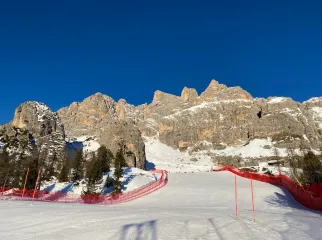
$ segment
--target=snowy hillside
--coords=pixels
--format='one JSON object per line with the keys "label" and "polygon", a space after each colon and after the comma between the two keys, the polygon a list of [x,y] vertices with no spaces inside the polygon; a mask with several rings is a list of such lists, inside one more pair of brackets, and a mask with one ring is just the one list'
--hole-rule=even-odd
{"label": "snowy hillside", "polygon": [[[220,150],[211,149],[189,153],[189,147],[187,151],[179,151],[178,149],[174,149],[161,142],[156,138],[145,138],[146,154],[149,168],[164,169],[170,172],[194,172],[207,171],[214,167],[214,163],[211,159],[216,160],[216,157],[224,156],[225,157],[239,157],[247,161],[250,159],[257,159],[263,157],[276,157],[276,151],[279,157],[287,157],[287,148],[275,148],[271,138],[263,139],[255,139],[243,144],[235,146],[229,146]],[[302,155],[301,149],[295,149],[294,153],[298,155]],[[322,152],[311,149],[315,154],[319,154]],[[211,146],[211,143],[205,142],[202,144]]]}
{"label": "snowy hillside", "polygon": [[162,169],[166,170],[170,172],[194,172],[207,171],[211,169],[213,164],[210,157],[205,155],[203,152],[199,153],[195,153],[191,155],[187,152],[181,152],[177,149],[174,149],[162,143],[156,138],[145,138],[146,152],[146,157],[149,164],[148,165],[157,169]]}
{"label": "snowy hillside", "polygon": [[[150,183],[156,181],[159,176],[157,173],[156,175],[151,172],[135,168],[126,168],[123,172],[123,176],[120,180],[122,181],[122,191],[125,192],[131,191],[135,189]],[[69,182],[60,182],[55,178],[51,181],[47,181],[42,183],[41,190],[46,190],[50,192],[50,193],[59,192],[67,193],[67,195],[72,195],[76,194],[77,195],[81,194],[84,189],[86,189],[86,181],[81,181],[77,184],[73,184]],[[104,188],[105,183],[107,176],[113,177],[114,171],[113,167],[110,172],[104,175],[101,181],[96,186],[98,192],[102,192],[105,194],[111,193],[113,188]]]}

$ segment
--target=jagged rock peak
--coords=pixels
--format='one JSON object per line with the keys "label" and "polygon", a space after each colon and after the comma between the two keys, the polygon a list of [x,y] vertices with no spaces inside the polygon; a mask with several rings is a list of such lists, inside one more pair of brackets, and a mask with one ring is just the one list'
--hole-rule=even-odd
{"label": "jagged rock peak", "polygon": [[156,90],[154,93],[153,102],[151,103],[155,103],[162,100],[166,98],[170,99],[171,98],[178,98],[177,96],[163,92],[159,90]]}
{"label": "jagged rock peak", "polygon": [[210,83],[206,90],[200,95],[201,99],[205,100],[209,100],[213,99],[213,98],[216,93],[225,89],[227,89],[227,86],[223,84],[221,84],[217,81],[213,79]]}
{"label": "jagged rock peak", "polygon": [[91,101],[95,100],[94,101],[106,100],[104,101],[110,101],[114,102],[114,100],[110,97],[106,95],[99,92],[98,92],[94,94],[86,98],[85,98],[83,102]]}
{"label": "jagged rock peak", "polygon": [[194,101],[198,96],[198,94],[196,90],[197,89],[184,87],[181,94],[181,97],[183,101],[188,102]]}

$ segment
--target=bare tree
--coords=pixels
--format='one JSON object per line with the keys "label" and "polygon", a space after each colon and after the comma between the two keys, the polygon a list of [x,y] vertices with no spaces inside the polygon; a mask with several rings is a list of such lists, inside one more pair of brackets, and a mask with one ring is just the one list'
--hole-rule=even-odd
{"label": "bare tree", "polygon": [[278,165],[277,166],[279,174],[281,174],[281,166],[279,165],[281,165],[279,161],[279,152],[277,148],[275,147],[274,147],[273,151],[274,153],[274,157],[275,155],[277,162],[278,160]]}
{"label": "bare tree", "polygon": [[296,156],[294,147],[290,142],[287,147],[287,160],[290,171],[291,178],[295,180],[295,181],[299,183],[299,179],[300,174],[298,170],[298,157],[300,156]]}

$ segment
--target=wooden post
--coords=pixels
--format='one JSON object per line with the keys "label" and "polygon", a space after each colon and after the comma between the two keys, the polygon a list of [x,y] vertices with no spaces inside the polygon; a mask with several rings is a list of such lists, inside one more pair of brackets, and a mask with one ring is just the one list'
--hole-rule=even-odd
{"label": "wooden post", "polygon": [[25,179],[23,191],[21,198],[22,201],[24,196],[25,190],[25,188],[28,176],[29,172],[30,169],[28,168]]}
{"label": "wooden post", "polygon": [[235,191],[235,196],[236,210],[236,220],[238,220],[238,204],[237,189],[237,184],[236,175],[234,175],[234,179]]}

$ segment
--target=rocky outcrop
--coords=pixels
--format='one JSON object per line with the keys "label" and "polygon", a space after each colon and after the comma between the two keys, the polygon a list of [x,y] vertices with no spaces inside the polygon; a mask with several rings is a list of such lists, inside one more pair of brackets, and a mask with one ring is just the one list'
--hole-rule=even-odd
{"label": "rocky outcrop", "polygon": [[186,87],[182,90],[181,97],[184,102],[195,102],[197,100],[198,96],[198,94],[196,90],[192,88],[188,88]]}
{"label": "rocky outcrop", "polygon": [[143,110],[144,113],[140,123],[140,128],[143,135],[149,137],[156,137],[169,146],[183,150],[188,149],[193,149],[201,143],[205,141],[211,143],[212,149],[216,149],[243,144],[247,144],[250,140],[258,138],[270,138],[275,140],[275,147],[282,147],[291,146],[295,148],[302,146],[317,149],[321,146],[322,110],[322,98],[314,98],[302,104],[294,101],[289,98],[275,97],[271,97],[267,99],[254,98],[247,92],[239,87],[228,87],[213,80],[204,92],[198,97],[197,92],[192,89],[184,88],[180,97],[158,92],[152,103]]}
{"label": "rocky outcrop", "polygon": [[[31,153],[31,149],[39,155],[39,160],[44,170],[53,167],[55,171],[59,171],[63,160],[65,156],[65,133],[63,125],[58,116],[57,113],[52,112],[50,108],[40,102],[29,101],[20,105],[15,111],[14,118],[10,123],[1,126],[0,131],[0,138],[9,143],[10,152],[20,153],[25,150],[27,155]],[[52,159],[54,155],[56,159]]]}
{"label": "rocky outcrop", "polygon": [[213,79],[207,88],[202,94],[201,92],[200,98],[203,100],[212,100],[216,93],[217,93],[223,90],[227,89],[227,86],[222,84],[219,84],[219,82]]}
{"label": "rocky outcrop", "polygon": [[145,155],[144,144],[139,130],[136,123],[136,115],[139,115],[134,106],[127,104],[125,100],[121,99],[117,103],[111,98],[101,93],[97,93],[87,98],[81,103],[73,103],[68,107],[63,108],[58,111],[58,114],[62,120],[66,130],[66,135],[69,137],[74,137],[91,136],[96,138],[101,145],[106,145],[115,155],[120,145],[124,146],[124,153],[134,152],[131,154],[126,154],[127,163],[131,166],[135,166],[144,169],[145,163]]}
{"label": "rocky outcrop", "polygon": [[101,134],[98,136],[100,144],[105,146],[109,149],[115,154],[118,149],[122,146],[124,154],[127,164],[131,167],[135,167],[145,169],[145,146],[139,131],[138,127],[132,121],[128,120],[123,120],[119,121],[109,122],[102,130]]}
{"label": "rocky outcrop", "polygon": [[44,104],[37,102],[29,101],[22,104],[16,109],[13,120],[10,125],[14,127],[22,129],[26,129],[36,135],[42,137],[50,135],[53,133],[60,133],[64,138],[64,128],[57,114],[51,111],[49,107]]}

